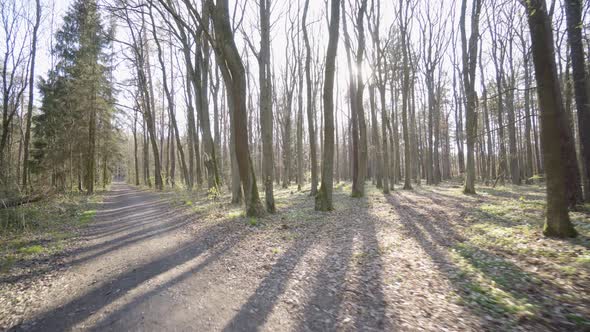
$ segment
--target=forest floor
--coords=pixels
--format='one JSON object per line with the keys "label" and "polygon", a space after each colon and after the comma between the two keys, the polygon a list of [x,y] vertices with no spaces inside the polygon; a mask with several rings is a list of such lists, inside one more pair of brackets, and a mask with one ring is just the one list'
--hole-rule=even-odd
{"label": "forest floor", "polygon": [[478,188],[478,195],[463,196],[459,184],[447,183],[437,187],[419,186],[412,191],[397,190],[386,196],[368,182],[366,198],[351,198],[349,183],[339,183],[335,190],[335,212],[315,212],[309,191],[297,192],[295,188],[275,189],[278,213],[260,218],[245,218],[239,207],[227,204],[227,197],[212,199],[180,192],[155,193],[115,183],[111,191],[90,202],[84,202],[70,226],[79,229],[59,249],[51,250],[60,236],[33,244],[4,235],[0,246],[4,263],[0,281],[0,329],[51,331],[74,330],[135,330],[264,331],[400,330],[457,331],[475,330],[554,331],[590,329],[590,208],[586,206],[570,214],[580,235],[570,240],[545,239],[541,233],[545,192],[540,186]]}

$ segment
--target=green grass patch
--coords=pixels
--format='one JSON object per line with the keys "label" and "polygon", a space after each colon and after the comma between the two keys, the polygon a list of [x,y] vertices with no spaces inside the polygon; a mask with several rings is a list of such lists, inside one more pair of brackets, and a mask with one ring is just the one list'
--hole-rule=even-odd
{"label": "green grass patch", "polygon": [[101,203],[103,198],[100,192],[90,196],[83,193],[72,192],[52,196],[48,199],[12,208],[0,210],[0,257],[4,257],[0,262],[0,271],[5,272],[9,271],[11,266],[17,264],[31,255],[51,255],[62,251],[69,239],[75,236],[80,228],[92,222],[96,214],[97,208]]}
{"label": "green grass patch", "polygon": [[259,225],[259,224],[258,220],[254,217],[250,217],[248,220],[248,223],[249,225],[254,227]]}
{"label": "green grass patch", "polygon": [[235,219],[240,218],[245,216],[245,211],[241,210],[231,210],[233,211],[229,211],[227,215],[229,219]]}
{"label": "green grass patch", "polygon": [[18,252],[27,255],[39,254],[45,251],[45,250],[42,246],[38,245],[33,245],[31,246],[19,248]]}
{"label": "green grass patch", "polygon": [[573,314],[569,313],[571,314],[566,314],[566,318],[570,321],[579,326],[586,327],[590,327],[590,319],[586,317],[580,316],[582,315]]}
{"label": "green grass patch", "polygon": [[97,210],[88,210],[83,212],[82,212],[79,218],[79,224],[82,226],[89,224],[94,218],[96,215]]}
{"label": "green grass patch", "polygon": [[458,267],[458,271],[453,277],[462,287],[465,294],[462,302],[495,316],[508,315],[516,321],[524,317],[531,317],[537,315],[539,311],[539,306],[527,296],[525,289],[530,285],[537,285],[539,281],[534,278],[507,261],[465,244],[460,244],[455,246],[451,254],[452,259]]}

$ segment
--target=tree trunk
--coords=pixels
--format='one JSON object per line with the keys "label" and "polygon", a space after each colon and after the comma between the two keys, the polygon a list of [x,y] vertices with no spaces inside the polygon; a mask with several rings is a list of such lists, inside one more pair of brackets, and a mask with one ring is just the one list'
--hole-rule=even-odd
{"label": "tree trunk", "polygon": [[265,188],[265,200],[267,212],[275,213],[275,206],[273,188],[273,168],[274,164],[273,157],[273,112],[272,107],[270,63],[270,0],[260,0],[260,29],[261,33],[260,50],[258,57],[260,91],[259,95],[260,101],[260,124],[262,135],[262,155],[263,181]]}
{"label": "tree trunk", "polygon": [[25,136],[24,141],[23,164],[22,185],[24,190],[27,190],[28,174],[28,168],[29,146],[32,117],[34,94],[35,89],[34,82],[37,45],[38,36],[37,36],[41,18],[41,0],[36,0],[36,16],[35,24],[33,29],[30,64],[29,81],[29,91],[26,120]]}
{"label": "tree trunk", "polygon": [[375,170],[374,175],[376,179],[376,184],[377,188],[383,188],[383,181],[382,177],[383,169],[383,157],[379,135],[378,122],[376,114],[375,88],[374,84],[369,87],[370,100],[371,122],[371,127],[373,144],[376,157],[375,164]]}
{"label": "tree trunk", "polygon": [[152,35],[156,44],[157,52],[162,74],[162,82],[164,91],[167,99],[169,116],[174,133],[174,137],[176,141],[178,152],[180,156],[181,168],[183,177],[188,190],[192,190],[193,185],[186,166],[184,151],[180,139],[180,135],[174,112],[174,104],[173,91],[171,92],[168,85],[168,81],[166,67],[160,42],[157,35],[156,26],[152,11],[152,6],[149,12],[152,24]]}
{"label": "tree trunk", "polygon": [[301,60],[299,58],[298,81],[298,100],[297,123],[296,135],[297,171],[297,183],[298,191],[301,191],[302,186],[304,183],[304,179],[303,164],[304,160],[303,151],[303,73]]}
{"label": "tree trunk", "polygon": [[[221,133],[220,124],[219,99],[218,100],[219,95],[220,81],[218,68],[216,68],[215,73],[215,83],[211,84],[212,90],[213,106],[214,116],[213,114],[214,122],[214,133],[215,159],[217,163],[217,169],[219,176],[220,183],[222,181],[223,175],[223,160],[221,150]],[[221,183],[218,184],[221,186]]]}
{"label": "tree trunk", "polygon": [[360,8],[357,14],[356,26],[358,39],[358,47],[356,57],[356,64],[357,80],[356,78],[357,89],[355,99],[356,105],[355,109],[357,114],[358,127],[359,131],[359,151],[358,172],[357,181],[353,183],[352,194],[353,197],[363,197],[365,194],[365,179],[367,175],[368,153],[368,147],[367,132],[363,101],[364,82],[362,66],[364,57],[365,47],[364,25],[364,21],[367,5],[367,0],[361,0]]}
{"label": "tree trunk", "polygon": [[471,18],[471,35],[469,39],[469,44],[467,44],[465,15],[466,15],[467,0],[462,0],[460,23],[463,60],[463,77],[464,89],[466,96],[466,125],[467,159],[465,183],[463,191],[466,194],[475,194],[475,170],[474,145],[476,138],[477,128],[476,98],[474,89],[475,73],[477,58],[477,52],[479,33],[479,17],[482,1],[480,0],[474,0],[472,6],[473,6]]}
{"label": "tree trunk", "polygon": [[134,160],[135,182],[135,186],[139,186],[140,182],[139,175],[138,151],[137,132],[137,113],[138,111],[136,107],[134,110],[134,124],[133,128],[134,150]]}
{"label": "tree trunk", "polygon": [[572,64],[573,78],[577,111],[581,156],[583,168],[581,171],[585,172],[584,195],[585,202],[590,202],[590,105],[588,77],[585,66],[584,52],[582,40],[582,0],[565,0],[568,40],[570,47],[570,55]]}
{"label": "tree trunk", "polygon": [[248,143],[248,120],[246,104],[246,85],[245,70],[240,55],[233,38],[233,31],[229,19],[228,0],[219,0],[215,6],[212,0],[207,0],[208,6],[211,11],[215,34],[217,62],[223,75],[228,91],[228,101],[233,112],[233,127],[235,138],[235,152],[246,205],[246,215],[251,216],[260,216],[264,211],[259,198],[254,169],[251,161]]}
{"label": "tree trunk", "polygon": [[[210,48],[209,43],[203,41],[204,32],[197,36],[194,58],[194,71],[192,78],[196,99],[195,105],[197,110],[198,122],[201,129],[203,143],[204,161],[204,165],[207,172],[207,179],[208,189],[216,191],[220,185],[220,181],[217,164],[214,140],[212,136],[209,115],[209,104],[208,100],[210,53]],[[209,10],[203,5],[202,22],[198,22],[204,24],[201,31],[209,31]]]}
{"label": "tree trunk", "polygon": [[[525,171],[525,179],[526,183],[531,183],[531,179],[533,176],[533,151],[531,139],[531,118],[532,114],[530,104],[531,106],[530,95],[531,80],[529,62],[530,61],[528,52],[524,52],[523,56],[524,76],[525,85],[524,100],[525,122],[525,152],[526,156]],[[523,50],[526,50],[524,40],[523,41]]]}
{"label": "tree trunk", "polygon": [[315,196],[317,192],[318,179],[317,170],[316,137],[314,119],[314,113],[312,101],[312,90],[311,67],[311,52],[312,52],[309,40],[306,21],[309,4],[309,0],[306,0],[303,13],[302,23],[302,27],[306,51],[305,65],[306,87],[307,113],[309,140],[310,150],[311,172],[311,188],[310,195]]}
{"label": "tree trunk", "polygon": [[324,107],[324,143],[322,163],[322,173],[320,189],[315,199],[315,209],[321,211],[328,211],[333,210],[332,198],[333,184],[334,138],[334,78],[339,32],[340,4],[340,0],[331,0],[331,16],[329,28],[329,38],[326,59],[323,100]]}
{"label": "tree trunk", "polygon": [[507,107],[509,139],[509,147],[510,167],[511,179],[513,185],[521,185],[520,168],[518,157],[516,130],[516,122],[514,101],[515,97],[514,89],[516,88],[516,83],[515,72],[513,62],[513,37],[511,34],[508,41],[509,47],[508,58],[509,62],[510,74],[508,85],[506,82],[506,78],[504,78],[504,85],[508,92],[507,95]]}
{"label": "tree trunk", "polygon": [[541,119],[541,136],[547,185],[547,194],[546,217],[543,233],[547,236],[568,237],[576,236],[576,232],[569,218],[567,206],[566,189],[566,165],[562,162],[566,156],[563,150],[564,141],[568,136],[566,132],[567,128],[566,119],[559,86],[556,65],[553,56],[555,54],[551,21],[547,11],[545,0],[530,0],[527,4],[527,16],[531,35],[533,59],[537,84],[537,90]]}
{"label": "tree trunk", "polygon": [[401,43],[403,57],[403,72],[402,103],[402,123],[404,146],[404,184],[403,189],[408,190],[412,190],[411,179],[411,150],[408,129],[408,117],[409,99],[410,77],[408,61],[408,49],[407,42],[408,38],[407,31],[407,27],[405,23],[407,19],[402,13],[404,0],[400,0],[400,9],[399,7],[400,19]]}

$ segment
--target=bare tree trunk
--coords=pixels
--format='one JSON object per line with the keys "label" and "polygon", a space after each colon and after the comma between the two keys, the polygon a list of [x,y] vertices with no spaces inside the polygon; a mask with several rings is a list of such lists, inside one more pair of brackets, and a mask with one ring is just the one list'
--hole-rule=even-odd
{"label": "bare tree trunk", "polygon": [[314,197],[317,193],[318,178],[317,171],[316,132],[315,134],[314,113],[312,99],[312,90],[311,67],[311,48],[308,35],[306,21],[309,4],[309,0],[306,0],[303,13],[302,23],[302,27],[306,51],[305,65],[306,85],[307,114],[310,150],[311,172],[311,188],[310,195]]}
{"label": "bare tree trunk", "polygon": [[145,114],[143,117],[143,168],[144,184],[149,185],[147,186],[151,188],[151,182],[149,170],[149,145],[147,125],[145,118]]}
{"label": "bare tree trunk", "polygon": [[176,135],[175,132],[170,125],[169,136],[169,150],[167,155],[170,161],[170,174],[169,172],[171,186],[174,187],[175,185],[176,157],[175,138]]}
{"label": "bare tree trunk", "polygon": [[[230,95],[227,96],[228,104],[228,109],[230,121],[230,140],[229,145],[230,165],[231,181],[232,203],[235,204],[241,204],[243,197],[243,195],[240,183],[241,183],[240,175],[236,152],[236,139],[234,126],[235,126],[233,102]],[[229,89],[226,89],[226,93],[228,93]]]}
{"label": "bare tree trunk", "polygon": [[460,174],[464,174],[465,168],[463,146],[463,141],[462,118],[463,116],[462,111],[462,107],[464,104],[460,97],[460,92],[457,91],[457,83],[458,69],[453,71],[453,87],[455,106],[454,114],[455,120],[455,136],[457,148],[458,168]]}
{"label": "bare tree trunk", "polygon": [[[207,179],[208,189],[216,191],[220,183],[216,157],[215,146],[212,135],[209,117],[209,104],[208,100],[210,53],[209,43],[203,40],[204,31],[208,31],[209,27],[209,11],[205,5],[205,0],[203,0],[203,7],[202,20],[198,22],[201,27],[194,35],[196,40],[196,46],[194,54],[194,63],[190,75],[194,89],[196,98],[195,105],[197,112],[198,124],[201,129],[203,144],[203,161],[207,174]],[[200,160],[198,160],[197,173],[199,184],[200,182]],[[198,135],[195,131],[195,150],[198,145]],[[200,158],[199,152],[195,154]]]}
{"label": "bare tree trunk", "polygon": [[147,42],[147,37],[142,37],[146,45],[142,45],[143,49],[141,53],[141,64],[137,70],[141,70],[143,90],[144,100],[145,105],[146,105],[144,113],[147,118],[146,119],[150,141],[152,146],[154,162],[154,166],[155,186],[157,190],[163,190],[163,184],[161,172],[161,163],[159,157],[159,150],[157,142],[157,136],[155,120],[156,113],[155,108],[153,86],[151,73],[150,58],[149,45]]}
{"label": "bare tree trunk", "polygon": [[32,116],[34,95],[35,88],[34,84],[35,66],[38,35],[37,37],[41,16],[41,4],[40,0],[36,0],[36,15],[35,24],[33,29],[30,64],[29,81],[29,91],[26,120],[25,136],[24,141],[23,164],[22,185],[25,191],[27,187],[28,175],[28,168],[29,146]]}
{"label": "bare tree trunk", "polygon": [[510,73],[509,82],[506,84],[506,78],[504,78],[504,85],[508,91],[507,96],[507,107],[509,138],[509,147],[510,167],[511,179],[513,185],[521,185],[520,171],[520,167],[518,159],[518,154],[516,132],[516,123],[514,101],[515,98],[514,93],[516,82],[513,57],[513,41],[514,37],[511,33],[508,37],[508,58]]}
{"label": "bare tree trunk", "polygon": [[570,55],[572,64],[573,78],[577,111],[581,156],[583,168],[581,171],[585,173],[584,190],[584,198],[586,202],[590,202],[590,105],[588,75],[585,67],[584,52],[582,40],[582,0],[565,0],[568,40],[570,47]]}
{"label": "bare tree trunk", "polygon": [[406,7],[404,11],[404,0],[399,1],[400,6],[399,10],[400,18],[399,20],[401,36],[401,44],[403,56],[403,76],[402,99],[402,122],[404,146],[404,184],[403,189],[408,190],[412,190],[411,179],[411,151],[408,128],[408,119],[409,99],[410,79],[407,41],[408,41],[407,27],[408,17],[408,10],[409,4],[406,4]]}
{"label": "bare tree trunk", "polygon": [[220,80],[218,68],[216,66],[215,75],[215,80],[211,87],[213,100],[214,120],[214,141],[216,157],[215,159],[217,163],[217,170],[220,175],[219,176],[220,183],[219,184],[221,187],[223,164],[223,160],[221,152],[221,138],[220,121],[219,102],[218,98],[219,96]]}
{"label": "bare tree trunk", "polygon": [[441,167],[440,156],[441,142],[440,131],[441,115],[440,117],[441,109],[441,89],[440,85],[437,89],[437,97],[435,102],[434,113],[434,130],[433,163],[433,183],[438,185],[441,181]]}
{"label": "bare tree trunk", "polygon": [[168,84],[167,72],[162,50],[159,39],[157,35],[156,26],[151,5],[150,7],[149,13],[152,24],[152,35],[156,45],[158,57],[162,73],[162,81],[163,87],[168,103],[168,111],[173,131],[174,131],[173,136],[174,136],[180,157],[181,167],[183,177],[188,190],[192,190],[193,185],[186,166],[184,151],[180,139],[180,135],[174,112],[174,105],[173,92],[170,91]]}
{"label": "bare tree trunk", "polygon": [[346,49],[346,55],[348,67],[349,68],[348,75],[349,83],[348,87],[350,118],[350,132],[352,137],[350,138],[351,144],[350,143],[351,169],[351,176],[353,191],[353,195],[356,191],[356,185],[358,184],[359,170],[359,144],[358,121],[358,114],[356,110],[357,105],[356,100],[357,89],[355,87],[355,78],[353,72],[351,53],[351,46],[350,37],[348,33],[345,6],[345,1],[341,2],[342,10],[342,18],[344,38]]}
{"label": "bare tree trunk", "polygon": [[376,113],[375,88],[374,84],[369,87],[370,99],[371,123],[372,139],[376,156],[375,167],[375,172],[376,184],[377,188],[383,188],[383,181],[382,177],[383,169],[383,156],[381,147],[381,143],[379,138],[378,123]]}
{"label": "bare tree trunk", "polygon": [[260,92],[259,96],[260,100],[260,124],[262,135],[262,157],[263,181],[265,188],[265,199],[267,212],[275,213],[275,206],[273,188],[273,168],[274,164],[273,157],[273,116],[271,88],[270,45],[270,0],[260,0],[259,4],[260,8],[260,30],[261,36],[260,47],[260,51],[258,55],[259,73]]}
{"label": "bare tree trunk", "polygon": [[[338,119],[338,106],[336,103],[335,108],[334,119],[335,125],[334,127],[335,131],[335,171],[334,169],[335,180],[337,184],[340,182],[341,177],[340,158],[339,140]],[[339,100],[338,95],[338,87],[336,87],[336,99]],[[335,77],[336,82],[338,81],[337,74],[336,75],[336,79]]]}
{"label": "bare tree trunk", "polygon": [[394,184],[401,179],[401,169],[400,142],[398,126],[399,122],[397,116],[399,108],[397,107],[396,98],[397,95],[394,82],[394,78],[392,75],[390,82],[391,103],[392,107],[391,125],[390,132],[392,132],[391,139],[392,156],[394,160],[393,164],[392,189]]}
{"label": "bare tree trunk", "polygon": [[533,59],[537,84],[538,101],[541,113],[541,135],[547,184],[547,198],[545,226],[543,231],[546,236],[569,237],[575,236],[576,232],[569,218],[567,206],[566,189],[566,166],[563,162],[565,156],[563,150],[564,139],[568,138],[566,119],[561,98],[554,55],[553,36],[550,17],[547,12],[545,0],[530,0],[527,4],[527,16],[531,35]]}
{"label": "bare tree trunk", "polygon": [[357,89],[355,99],[356,105],[355,109],[357,114],[357,118],[359,131],[359,151],[358,172],[357,181],[353,183],[352,194],[353,197],[363,197],[365,194],[365,179],[367,175],[368,151],[367,132],[364,109],[363,100],[364,83],[362,65],[364,57],[365,47],[364,24],[364,19],[366,12],[367,4],[367,0],[361,0],[360,8],[357,14],[356,27],[358,39],[358,47],[356,55]]}
{"label": "bare tree trunk", "polygon": [[477,52],[479,33],[479,15],[481,11],[482,0],[474,0],[472,5],[471,22],[471,35],[469,39],[469,44],[467,44],[465,15],[466,15],[467,0],[462,0],[460,23],[462,45],[463,63],[463,80],[466,97],[466,125],[467,159],[465,183],[463,191],[466,194],[475,194],[475,168],[474,147],[477,131],[477,124],[476,101],[474,86],[477,57]]}
{"label": "bare tree trunk", "polygon": [[535,157],[536,169],[538,174],[544,174],[544,169],[541,152],[540,154],[541,146],[537,127],[538,119],[537,121],[538,114],[535,109],[534,102],[531,103],[532,109],[532,120],[533,136],[535,153]]}
{"label": "bare tree trunk", "polygon": [[332,198],[333,184],[334,138],[334,78],[339,32],[340,4],[340,0],[331,0],[331,16],[329,28],[329,38],[326,59],[323,99],[324,107],[324,143],[322,163],[322,172],[321,183],[319,191],[315,198],[315,210],[328,211],[333,210]]}
{"label": "bare tree trunk", "polygon": [[260,216],[264,211],[259,198],[254,169],[251,161],[248,143],[248,121],[246,103],[246,85],[245,70],[233,38],[233,34],[229,18],[228,0],[218,0],[217,5],[213,4],[212,0],[208,0],[207,3],[214,23],[217,61],[224,78],[228,92],[228,100],[234,114],[233,119],[235,139],[235,149],[241,182],[246,205],[246,212],[248,216]]}
{"label": "bare tree trunk", "polygon": [[133,128],[134,150],[134,160],[135,182],[135,186],[139,186],[140,182],[139,175],[138,151],[137,130],[137,111],[138,113],[137,106],[134,109],[134,123]]}
{"label": "bare tree trunk", "polygon": [[303,184],[304,184],[303,159],[304,161],[303,150],[303,75],[302,71],[303,66],[301,62],[301,58],[299,56],[298,73],[298,100],[297,123],[296,135],[297,171],[297,187],[300,192]]}
{"label": "bare tree trunk", "polygon": [[525,130],[524,134],[525,144],[525,156],[526,154],[524,169],[525,182],[530,183],[533,176],[533,151],[531,139],[531,118],[532,114],[531,109],[530,91],[531,87],[530,61],[530,54],[525,40],[523,34],[519,34],[521,42],[522,53],[524,72],[524,100],[525,122]]}

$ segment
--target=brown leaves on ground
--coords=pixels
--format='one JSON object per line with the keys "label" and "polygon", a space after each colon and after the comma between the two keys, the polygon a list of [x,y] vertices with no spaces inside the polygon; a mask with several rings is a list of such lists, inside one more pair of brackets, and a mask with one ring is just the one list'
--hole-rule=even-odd
{"label": "brown leaves on ground", "polygon": [[[84,326],[139,327],[147,328],[161,325],[137,325],[130,317],[140,317],[142,324],[148,324],[147,318],[172,310],[176,313],[166,321],[167,329],[188,327],[215,330],[306,330],[319,331],[342,330],[427,330],[431,331],[500,330],[545,331],[589,329],[590,305],[587,295],[590,284],[589,215],[583,208],[571,216],[581,236],[571,240],[546,239],[541,235],[544,193],[537,186],[505,187],[496,189],[478,188],[479,195],[464,196],[456,186],[419,187],[412,191],[397,191],[387,196],[368,184],[366,198],[351,198],[349,185],[341,183],[334,189],[335,212],[316,212],[309,193],[288,189],[276,191],[277,213],[257,219],[244,217],[242,209],[218,200],[166,194],[164,198],[172,203],[171,211],[148,204],[153,213],[140,219],[148,232],[152,221],[167,232],[153,235],[143,244],[143,236],[132,243],[118,243],[116,238],[108,240],[117,249],[83,262],[89,267],[74,269],[83,272],[97,266],[113,272],[107,276],[98,271],[85,281],[85,273],[76,273],[69,284],[91,285],[79,289],[80,297],[64,301],[66,309],[91,301],[93,306],[88,313],[72,313]],[[118,212],[127,225],[125,232],[134,232],[136,221],[121,207]],[[101,285],[102,277],[111,279],[108,286]],[[60,293],[58,283],[51,294]],[[27,314],[34,320],[35,312]]]}

